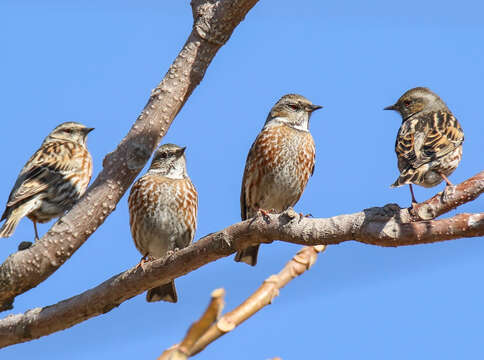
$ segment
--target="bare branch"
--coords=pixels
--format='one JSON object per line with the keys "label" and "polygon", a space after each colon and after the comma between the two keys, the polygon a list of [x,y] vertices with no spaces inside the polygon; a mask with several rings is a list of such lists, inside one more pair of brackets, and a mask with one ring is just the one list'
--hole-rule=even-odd
{"label": "bare branch", "polygon": [[315,263],[318,253],[324,251],[325,247],[323,244],[318,246],[307,246],[302,248],[284,267],[277,275],[273,275],[266,279],[262,285],[248,298],[240,305],[232,311],[222,316],[216,324],[212,325],[190,350],[189,356],[193,356],[204,349],[211,343],[228,332],[232,330],[264,307],[272,303],[273,299],[279,295],[279,290],[285,286],[292,280],[306,271]]}
{"label": "bare branch", "polygon": [[[264,307],[272,303],[272,300],[279,294],[279,290],[292,280],[306,271],[313,265],[317,258],[318,253],[324,251],[325,247],[324,245],[304,247],[291,259],[277,275],[273,275],[266,279],[262,285],[248,298],[240,305],[232,311],[226,314],[215,323],[214,310],[211,311],[209,316],[210,305],[201,320],[191,326],[183,342],[179,345],[175,345],[164,351],[158,360],[184,360],[198,353],[211,343],[223,335],[232,330]],[[217,307],[217,311],[221,311],[222,307]],[[212,303],[214,303],[213,294],[212,295]]]}
{"label": "bare branch", "polygon": [[163,353],[157,360],[184,360],[188,358],[193,346],[218,318],[224,306],[224,302],[225,290],[221,288],[213,291],[211,295],[211,300],[209,305],[200,319],[191,326],[181,344],[173,346],[165,351]]}
{"label": "bare branch", "polygon": [[47,278],[61,266],[89,237],[115,208],[117,203],[135,179],[170,126],[173,120],[192,92],[202,79],[208,66],[219,49],[230,37],[234,29],[243,19],[249,10],[256,4],[258,0],[193,0],[191,4],[194,18],[193,28],[185,44],[161,82],[153,91],[144,109],[126,136],[114,151],[105,157],[102,170],[85,195],[70,212],[57,221],[45,235],[29,249],[12,254],[0,267],[0,311],[11,309],[16,296],[23,293],[36,286]]}
{"label": "bare branch", "polygon": [[444,191],[438,193],[430,199],[424,202],[414,205],[410,212],[413,220],[429,220],[437,217],[465,203],[473,200],[480,196],[484,191],[484,171],[479,172],[479,173],[458,185],[454,187],[446,187]]}
{"label": "bare branch", "polygon": [[[106,313],[123,302],[147,290],[186,274],[208,263],[229,255],[242,248],[262,242],[268,243],[278,239],[284,241],[306,245],[320,245],[335,244],[353,239],[365,243],[383,246],[396,246],[428,243],[466,237],[484,236],[484,213],[476,214],[461,214],[449,219],[411,222],[412,217],[407,209],[402,209],[393,203],[382,208],[371,208],[355,214],[341,215],[325,219],[316,219],[302,218],[291,209],[282,214],[259,217],[235,224],[219,232],[208,235],[190,246],[166,258],[150,262],[141,267],[136,267],[113,277],[96,287],[81,294],[47,307],[34,309],[22,314],[12,315],[0,320],[0,347],[31,340],[62,330],[93,317]],[[473,191],[479,192],[480,187],[468,185],[472,190],[458,185],[452,200],[461,201],[461,192],[468,195],[464,202],[477,196],[471,195]],[[446,209],[455,207],[450,200]],[[435,210],[436,215],[443,210]]]}
{"label": "bare branch", "polygon": [[460,214],[448,219],[417,222],[413,223],[403,222],[402,214],[406,209],[402,210],[396,205],[388,205],[382,208],[374,208],[350,215],[341,215],[325,219],[312,219],[301,217],[291,209],[280,215],[262,216],[235,224],[219,232],[209,235],[168,257],[147,263],[141,267],[136,267],[115,276],[96,287],[81,294],[47,307],[34,309],[22,314],[12,315],[0,320],[0,347],[31,340],[62,330],[93,317],[106,313],[123,302],[149,289],[191,272],[208,263],[232,254],[239,249],[262,242],[269,243],[277,239],[288,242],[306,245],[324,245],[335,244],[354,239],[364,243],[385,246],[397,246],[429,243],[466,237],[484,236],[484,213],[474,214]]}

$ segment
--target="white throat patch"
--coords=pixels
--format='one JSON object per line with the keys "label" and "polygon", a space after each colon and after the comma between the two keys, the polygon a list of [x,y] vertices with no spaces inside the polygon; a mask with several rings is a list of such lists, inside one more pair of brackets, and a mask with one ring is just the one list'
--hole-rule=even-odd
{"label": "white throat patch", "polygon": [[270,119],[266,124],[267,127],[267,125],[271,125],[277,123],[282,123],[300,131],[309,132],[308,127],[308,125],[309,119],[308,119],[304,121],[300,124],[294,124],[290,122],[287,118],[283,117],[277,117]]}

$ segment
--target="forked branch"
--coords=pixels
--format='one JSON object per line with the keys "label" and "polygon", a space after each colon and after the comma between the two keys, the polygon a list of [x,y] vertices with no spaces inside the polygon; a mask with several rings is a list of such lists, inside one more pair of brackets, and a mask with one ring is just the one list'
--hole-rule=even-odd
{"label": "forked branch", "polygon": [[158,360],[184,360],[198,353],[204,349],[211,343],[228,332],[232,331],[236,327],[266,306],[272,303],[273,299],[279,294],[279,290],[289,283],[289,282],[309,269],[317,259],[317,255],[325,249],[325,245],[303,247],[284,267],[278,274],[273,275],[266,279],[262,285],[249,297],[240,305],[230,312],[225,314],[216,322],[212,321],[211,325],[203,328],[199,327],[201,331],[197,333],[196,341],[187,344],[186,340],[191,331],[199,322],[192,325],[184,341],[180,345],[175,345],[168,349],[160,356]]}
{"label": "forked branch", "polygon": [[0,267],[0,311],[11,309],[16,296],[25,292],[41,283],[60,267],[89,237],[107,218],[148,160],[157,145],[166,133],[172,122],[195,88],[203,78],[206,70],[219,49],[230,37],[233,31],[258,0],[192,0],[191,4],[194,18],[193,28],[186,42],[161,82],[152,92],[146,105],[128,133],[115,150],[106,156],[103,163],[103,169],[85,194],[69,213],[59,219],[47,233],[29,249],[12,254]]}
{"label": "forked branch", "polygon": [[190,356],[193,346],[206,332],[219,317],[224,307],[224,302],[225,290],[221,288],[213,291],[211,295],[211,300],[207,308],[199,320],[192,324],[182,342],[173,346],[165,351],[163,353],[157,360],[185,360]]}

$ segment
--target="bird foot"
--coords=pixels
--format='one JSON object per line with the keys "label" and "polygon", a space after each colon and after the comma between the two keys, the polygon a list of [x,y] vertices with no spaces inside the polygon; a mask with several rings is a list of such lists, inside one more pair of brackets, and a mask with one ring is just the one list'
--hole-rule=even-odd
{"label": "bird foot", "polygon": [[141,258],[139,262],[136,266],[136,271],[139,267],[143,268],[142,267],[148,260],[147,261],[148,255],[147,253],[146,255],[145,255]]}
{"label": "bird foot", "polygon": [[[260,214],[264,220],[265,222],[269,223],[270,221],[269,212],[270,214],[271,210],[267,211],[263,209],[259,209],[258,212],[258,214]],[[274,210],[273,208],[272,210]]]}
{"label": "bird foot", "polygon": [[304,214],[300,212],[299,215],[299,223],[302,219],[307,218],[313,217],[313,215],[309,213],[308,214]]}
{"label": "bird foot", "polygon": [[173,250],[168,250],[165,255],[165,258],[168,258],[172,256],[181,249],[177,248],[174,248]]}
{"label": "bird foot", "polygon": [[442,200],[444,203],[448,203],[455,194],[456,190],[456,186],[454,185],[447,185],[442,193]]}

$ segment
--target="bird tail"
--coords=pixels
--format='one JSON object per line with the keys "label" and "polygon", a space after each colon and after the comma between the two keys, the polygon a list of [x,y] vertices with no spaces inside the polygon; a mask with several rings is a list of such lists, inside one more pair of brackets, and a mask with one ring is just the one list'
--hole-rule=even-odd
{"label": "bird tail", "polygon": [[256,245],[254,246],[250,246],[243,250],[237,252],[235,259],[236,262],[243,262],[249,265],[254,266],[257,264],[257,259],[259,247],[261,245]]}
{"label": "bird tail", "polygon": [[176,303],[178,299],[175,285],[174,281],[169,282],[171,283],[164,284],[155,288],[153,288],[147,291],[146,300],[148,302],[166,301],[167,302]]}
{"label": "bird tail", "polygon": [[419,181],[419,173],[416,171],[406,171],[402,173],[401,173],[397,180],[389,187],[394,188],[407,184],[418,183]]}
{"label": "bird tail", "polygon": [[14,211],[5,211],[3,218],[6,218],[6,221],[0,229],[0,238],[4,238],[9,237],[13,234],[19,222],[26,214],[26,206],[21,206],[19,207],[12,210]]}

